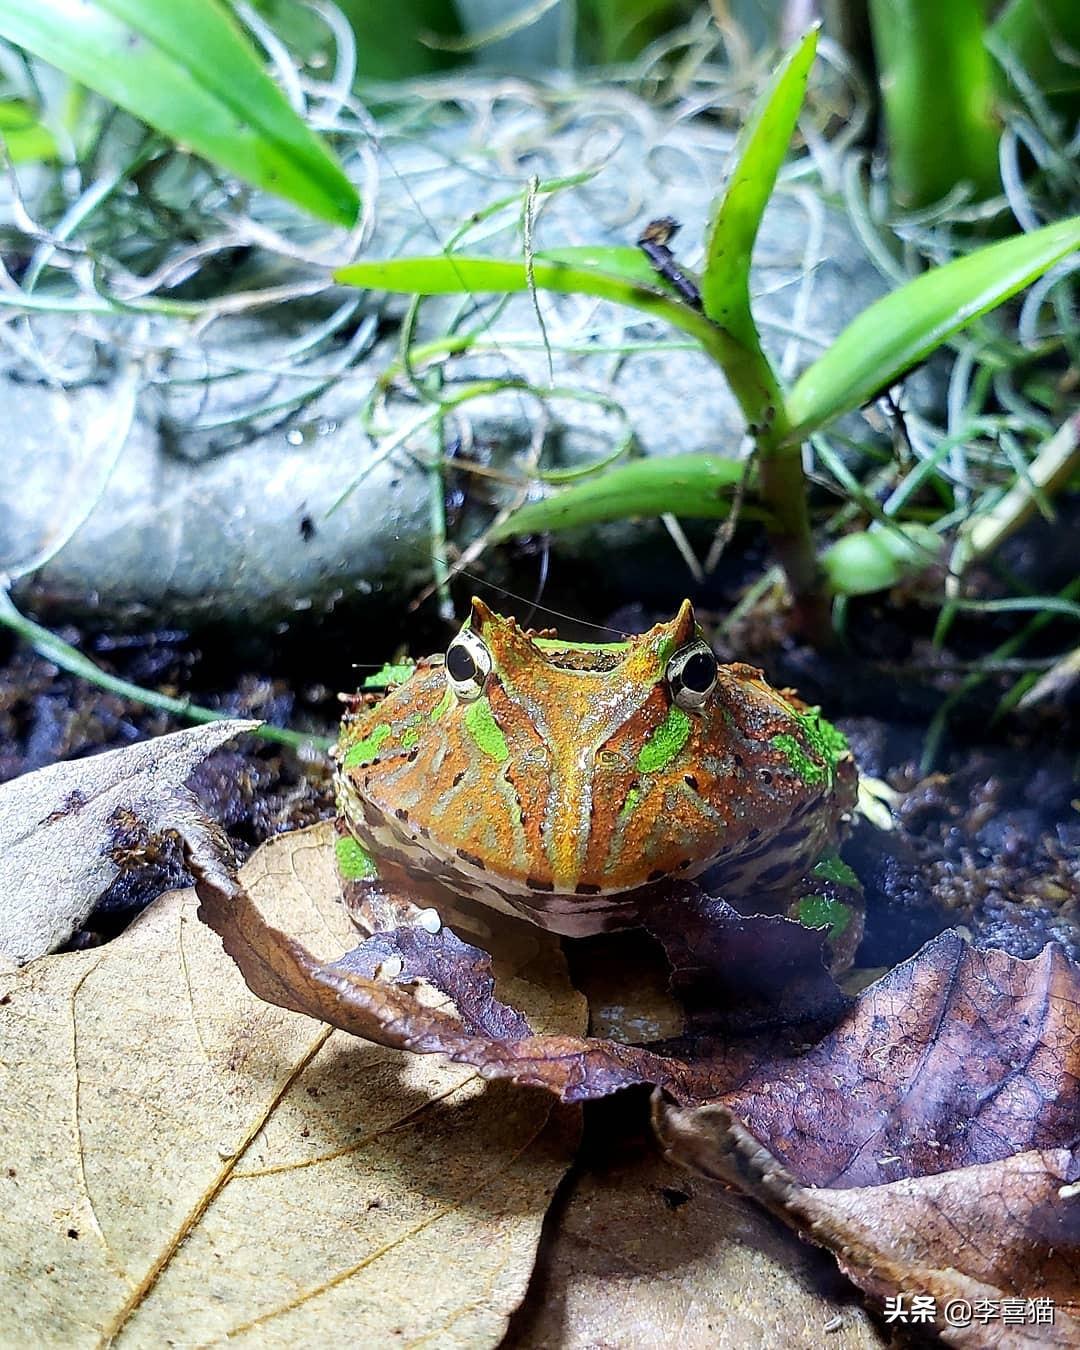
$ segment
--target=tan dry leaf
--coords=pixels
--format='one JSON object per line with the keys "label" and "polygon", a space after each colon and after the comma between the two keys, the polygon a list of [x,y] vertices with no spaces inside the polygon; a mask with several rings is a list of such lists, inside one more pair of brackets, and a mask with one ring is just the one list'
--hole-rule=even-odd
{"label": "tan dry leaf", "polygon": [[884,1344],[859,1299],[827,1260],[784,1231],[749,1200],[676,1167],[657,1156],[651,1141],[611,1139],[618,1129],[607,1126],[594,1164],[576,1169],[543,1242],[528,1297],[514,1317],[504,1350],[592,1350],[596,1347],[677,1347],[681,1350],[741,1350],[748,1346],[827,1346],[831,1350],[876,1350]]}
{"label": "tan dry leaf", "polygon": [[[545,1093],[483,1082],[473,1069],[377,1047],[254,999],[215,935],[195,918],[196,899],[188,892],[161,897],[121,938],[101,949],[48,957],[0,981],[0,1192],[5,1220],[0,1239],[0,1323],[19,1344],[148,1346],[228,1343],[264,1347],[333,1342],[406,1345],[433,1336],[440,1346],[495,1345],[526,1287],[544,1212],[573,1150],[577,1116]],[[247,885],[272,922],[288,922],[312,948],[329,954],[349,947],[355,937],[338,903],[329,825],[271,840],[243,869]],[[580,1033],[585,1010],[566,980],[555,940],[533,929],[516,939],[514,996],[538,1022]]]}
{"label": "tan dry leaf", "polygon": [[111,855],[120,818],[125,814],[150,830],[169,812],[183,783],[200,762],[223,743],[260,725],[257,721],[232,719],[214,722],[81,759],[57,763],[18,777],[0,787],[0,958],[20,965],[60,946],[85,919],[121,869]]}

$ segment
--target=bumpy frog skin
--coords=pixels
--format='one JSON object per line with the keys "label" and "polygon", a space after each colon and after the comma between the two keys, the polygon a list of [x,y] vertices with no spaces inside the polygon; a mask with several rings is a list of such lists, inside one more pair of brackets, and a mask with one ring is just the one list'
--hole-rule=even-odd
{"label": "bumpy frog skin", "polygon": [[581,936],[632,923],[642,901],[666,878],[692,878],[709,870],[709,891],[730,898],[799,895],[800,879],[844,835],[856,797],[856,771],[843,736],[811,707],[768,686],[760,671],[743,664],[719,665],[701,636],[688,601],[673,620],[618,645],[571,644],[532,635],[474,598],[470,617],[443,657],[421,660],[385,698],[346,717],[337,749],[339,807],[345,832],[338,851],[343,873],[353,881],[392,870],[513,911],[559,933]]}

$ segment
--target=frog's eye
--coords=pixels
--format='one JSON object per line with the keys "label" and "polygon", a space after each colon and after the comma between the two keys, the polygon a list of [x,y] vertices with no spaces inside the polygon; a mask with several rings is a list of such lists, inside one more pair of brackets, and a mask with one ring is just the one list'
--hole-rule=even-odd
{"label": "frog's eye", "polygon": [[666,679],[673,699],[677,705],[687,710],[696,710],[703,707],[716,685],[718,668],[717,658],[709,646],[702,640],[695,640],[678,650],[669,660],[666,670]]}
{"label": "frog's eye", "polygon": [[456,696],[463,701],[475,700],[482,692],[484,680],[491,671],[493,664],[490,653],[480,637],[466,628],[453,641],[447,649],[445,660],[445,668],[448,684]]}

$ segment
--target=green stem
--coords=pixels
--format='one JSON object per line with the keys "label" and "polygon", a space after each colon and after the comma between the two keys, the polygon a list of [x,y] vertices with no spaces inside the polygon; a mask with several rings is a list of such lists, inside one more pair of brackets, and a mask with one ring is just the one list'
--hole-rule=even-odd
{"label": "green stem", "polygon": [[[207,709],[184,699],[176,699],[108,674],[97,666],[82,653],[46,628],[23,615],[13,604],[4,585],[0,584],[0,623],[12,630],[42,656],[60,668],[111,693],[197,723],[207,723],[236,717],[236,713]],[[331,744],[329,738],[308,735],[265,724],[250,733],[264,739],[290,745],[296,748],[313,744],[326,748]]]}
{"label": "green stem", "polygon": [[993,71],[984,41],[986,8],[982,0],[870,0],[870,15],[879,70],[894,195],[903,206],[918,207],[940,200],[961,182],[971,183],[978,200],[1000,192],[997,158],[997,133],[993,113]]}
{"label": "green stem", "polygon": [[761,345],[747,307],[747,319],[736,331],[726,330],[724,340],[709,352],[721,367],[747,421],[748,429],[756,443],[758,462],[758,495],[769,516],[768,533],[771,547],[784,572],[793,599],[795,627],[818,646],[828,646],[833,639],[829,604],[814,546],[809,514],[807,487],[799,444],[785,443],[793,430],[787,413],[784,391]]}
{"label": "green stem", "polygon": [[814,546],[807,503],[807,487],[799,448],[773,448],[762,437],[758,443],[759,496],[767,506],[774,522],[767,526],[771,547],[786,576],[793,599],[795,626],[818,647],[829,646],[833,640],[829,603]]}

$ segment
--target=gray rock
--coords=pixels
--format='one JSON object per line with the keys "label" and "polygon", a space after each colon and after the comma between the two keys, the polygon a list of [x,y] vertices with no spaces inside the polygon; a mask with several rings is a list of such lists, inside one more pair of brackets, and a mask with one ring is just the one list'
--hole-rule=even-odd
{"label": "gray rock", "polygon": [[[316,605],[328,607],[346,595],[370,596],[392,578],[395,589],[417,585],[426,575],[427,479],[413,459],[380,455],[358,421],[359,398],[338,384],[298,416],[226,451],[186,456],[200,435],[184,437],[178,424],[165,424],[145,389],[120,447],[116,448],[115,384],[59,391],[9,382],[5,404],[21,438],[8,453],[15,470],[0,485],[0,569],[14,569],[75,527],[58,553],[21,584],[52,609],[77,615],[89,611],[122,623],[196,622],[231,618],[268,625]],[[385,343],[362,381],[366,385],[393,354]]]}
{"label": "gray rock", "polygon": [[[0,480],[0,569],[21,577],[20,594],[74,616],[91,609],[111,622],[187,623],[234,618],[266,625],[358,595],[399,606],[430,573],[433,428],[432,409],[404,384],[364,415],[375,381],[391,360],[403,303],[327,285],[321,294],[213,321],[118,315],[23,319],[0,359],[0,405],[6,409],[5,473]],[[711,196],[724,178],[733,137],[702,120],[670,122],[622,89],[545,92],[512,80],[496,86],[458,81],[434,88],[423,137],[384,130],[375,232],[363,252],[371,257],[436,252],[470,214],[523,187],[534,173],[543,180],[599,165],[592,180],[541,198],[534,230],[536,248],[585,243],[631,243],[649,218],[668,213],[683,221],[679,255],[692,268],[698,260]],[[446,382],[507,375],[530,382],[537,393],[510,390],[465,403],[446,416],[445,434],[481,463],[522,476],[534,437],[543,434],[548,465],[602,458],[629,431],[646,454],[738,450],[743,420],[718,371],[699,352],[673,348],[596,355],[580,351],[673,338],[640,315],[569,295],[541,298],[554,356],[554,385],[602,396],[608,405],[546,394],[549,374],[532,300],[520,295],[499,309],[489,297],[432,299],[420,309],[419,340],[480,328],[486,346],[445,366]],[[843,219],[803,185],[777,192],[759,238],[752,284],[766,345],[789,378],[808,363],[851,318],[885,290]],[[453,522],[458,546],[466,545],[513,493],[485,479]],[[468,250],[520,257],[519,203],[476,228]],[[301,281],[326,272],[265,256],[247,266]],[[250,289],[253,281],[240,265],[233,289]]]}

